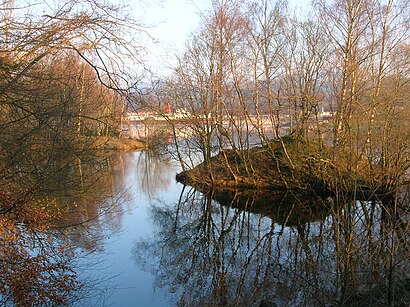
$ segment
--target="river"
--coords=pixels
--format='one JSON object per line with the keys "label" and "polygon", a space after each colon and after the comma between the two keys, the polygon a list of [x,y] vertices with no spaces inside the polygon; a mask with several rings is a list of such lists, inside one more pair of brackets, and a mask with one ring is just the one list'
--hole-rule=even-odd
{"label": "river", "polygon": [[403,236],[401,224],[389,218],[390,210],[384,211],[382,204],[373,202],[347,201],[340,203],[329,197],[299,197],[286,193],[270,196],[254,193],[205,195],[174,181],[179,168],[167,159],[145,152],[121,153],[111,158],[110,197],[104,197],[97,206],[98,217],[87,222],[86,231],[70,233],[81,254],[76,264],[80,279],[84,282],[81,299],[74,305],[81,306],[278,306],[302,305],[313,306],[346,304],[383,305],[392,302],[407,302],[409,298],[401,291],[408,286],[409,265],[407,259],[408,243]]}
{"label": "river", "polygon": [[183,187],[174,180],[178,167],[174,165],[168,160],[163,160],[142,151],[116,155],[110,158],[112,165],[108,188],[111,192],[101,201],[97,217],[89,220],[83,227],[74,229],[71,233],[71,237],[76,239],[75,243],[81,256],[76,264],[80,280],[84,281],[83,298],[74,305],[81,306],[169,306],[173,305],[177,298],[164,289],[155,286],[155,276],[148,267],[137,262],[135,254],[136,243],[153,237],[157,228],[153,219],[153,210],[159,203],[173,205],[177,201]]}
{"label": "river", "polygon": [[[43,186],[48,200],[56,198],[54,211],[61,213],[53,217],[52,228],[39,228],[34,232],[21,223],[15,227],[3,218],[4,229],[0,255],[8,255],[9,259],[2,258],[3,284],[9,287],[0,301],[4,306],[13,306],[12,299],[26,299],[28,294],[40,305],[54,305],[61,296],[71,306],[328,306],[368,306],[409,305],[410,295],[408,194],[402,202],[389,202],[353,200],[348,196],[329,197],[314,195],[313,191],[303,195],[282,191],[269,192],[246,191],[202,193],[176,182],[175,177],[180,168],[164,155],[155,155],[151,152],[140,152],[107,154],[97,157],[67,157],[70,167],[55,167],[53,180]],[[21,267],[15,266],[15,262],[24,260]]]}

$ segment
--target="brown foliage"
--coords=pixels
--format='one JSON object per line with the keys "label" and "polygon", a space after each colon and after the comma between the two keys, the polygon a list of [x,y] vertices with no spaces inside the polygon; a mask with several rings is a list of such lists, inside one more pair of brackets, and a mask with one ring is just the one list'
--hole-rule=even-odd
{"label": "brown foliage", "polygon": [[[22,206],[19,201],[22,192],[15,189],[13,193],[3,188],[0,191],[0,203],[2,211],[0,215],[0,303],[12,302],[18,306],[57,305],[64,305],[68,303],[72,292],[80,287],[80,283],[76,280],[76,274],[70,267],[70,261],[74,255],[67,244],[56,237],[51,230],[49,222],[59,213],[55,210],[51,210],[55,203],[49,200],[36,200],[26,195]],[[2,187],[10,187],[10,184],[6,184]]]}

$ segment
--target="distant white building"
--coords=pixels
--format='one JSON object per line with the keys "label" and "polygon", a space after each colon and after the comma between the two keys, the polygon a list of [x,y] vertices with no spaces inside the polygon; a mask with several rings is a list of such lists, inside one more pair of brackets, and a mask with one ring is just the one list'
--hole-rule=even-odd
{"label": "distant white building", "polygon": [[331,117],[333,116],[333,112],[325,111],[324,110],[323,106],[320,113],[319,111],[319,117],[324,118]]}
{"label": "distant white building", "polygon": [[145,119],[153,114],[152,112],[130,112],[126,114],[125,119],[127,121],[140,121]]}
{"label": "distant white building", "polygon": [[178,110],[177,108],[173,114],[174,119],[187,119],[191,117],[191,113],[184,108],[179,108]]}
{"label": "distant white building", "polygon": [[128,121],[142,121],[150,119],[159,120],[164,120],[164,117],[161,115],[155,112],[130,112],[125,116],[125,120]]}

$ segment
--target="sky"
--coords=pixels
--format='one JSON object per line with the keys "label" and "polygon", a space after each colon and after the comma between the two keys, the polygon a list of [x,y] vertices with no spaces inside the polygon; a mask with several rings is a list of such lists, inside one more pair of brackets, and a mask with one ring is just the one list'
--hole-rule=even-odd
{"label": "sky", "polygon": [[[148,31],[152,37],[156,40],[155,44],[150,45],[148,60],[148,64],[153,70],[155,74],[162,75],[167,74],[175,61],[176,54],[182,53],[185,43],[191,34],[199,25],[202,13],[209,9],[211,4],[211,0],[124,0],[125,3],[129,5],[131,10],[134,12],[134,16],[142,20],[149,25]],[[306,7],[310,0],[289,0],[290,7]]]}
{"label": "sky", "polygon": [[192,32],[199,26],[200,20],[200,14],[208,9],[212,0],[163,0],[151,1],[131,0],[142,4],[142,14],[141,19],[147,24],[151,26],[147,30],[155,40],[155,43],[150,45],[149,63],[155,74],[163,75],[170,71],[170,67],[174,64],[175,58],[177,54],[181,54],[184,48],[184,45]]}

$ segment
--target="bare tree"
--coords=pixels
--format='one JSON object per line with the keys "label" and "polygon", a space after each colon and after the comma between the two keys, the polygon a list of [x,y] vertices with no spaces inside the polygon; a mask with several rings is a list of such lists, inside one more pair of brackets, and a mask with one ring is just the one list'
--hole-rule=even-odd
{"label": "bare tree", "polygon": [[350,121],[354,107],[357,105],[358,94],[360,90],[358,82],[360,66],[363,62],[365,55],[360,52],[365,32],[368,28],[366,5],[366,0],[355,1],[347,0],[342,0],[329,4],[325,1],[319,1],[315,4],[318,9],[318,13],[323,18],[322,23],[324,28],[327,29],[327,35],[329,42],[333,45],[335,54],[336,75],[335,78],[339,79],[334,92],[337,106],[336,111],[334,133],[334,145],[343,147],[347,141],[345,137],[350,133],[351,125]]}
{"label": "bare tree", "polygon": [[[132,86],[126,67],[130,67],[129,61],[142,62],[141,52],[142,48],[134,39],[135,32],[141,34],[143,27],[128,17],[123,7],[110,5],[96,0],[82,1],[42,2],[2,1],[0,23],[2,48],[0,55],[1,70],[0,92],[0,106],[3,114],[0,129],[11,143],[19,143],[24,148],[30,149],[34,142],[46,134],[51,135],[51,147],[45,145],[44,149],[52,148],[62,142],[71,147],[67,132],[76,130],[77,135],[107,134],[112,133],[124,110],[124,100],[107,88],[121,92]],[[1,150],[11,153],[7,166],[21,156],[21,149],[8,146],[9,142],[3,142]],[[96,110],[95,105],[102,106],[101,110]],[[131,82],[140,80],[136,75]]]}

